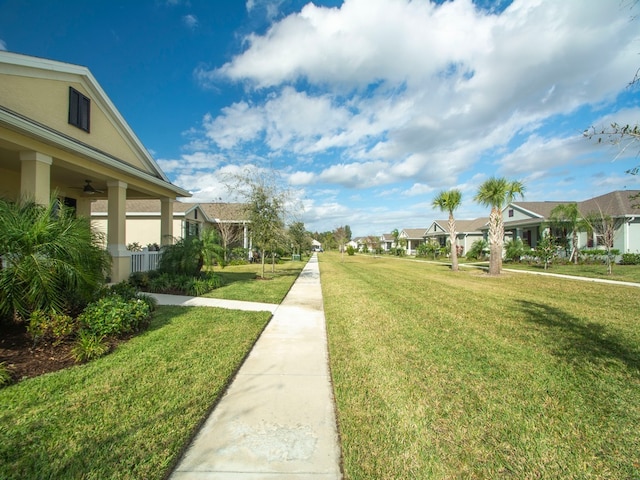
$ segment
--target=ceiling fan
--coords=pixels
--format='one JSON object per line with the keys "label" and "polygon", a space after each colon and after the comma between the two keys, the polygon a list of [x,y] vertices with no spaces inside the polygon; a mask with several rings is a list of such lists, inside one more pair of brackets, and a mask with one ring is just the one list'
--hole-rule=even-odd
{"label": "ceiling fan", "polygon": [[[91,185],[92,181],[88,179],[85,180],[85,185],[81,188],[83,193],[87,195],[91,195],[104,193],[104,191],[102,190],[97,189]],[[78,188],[80,187],[75,187]]]}

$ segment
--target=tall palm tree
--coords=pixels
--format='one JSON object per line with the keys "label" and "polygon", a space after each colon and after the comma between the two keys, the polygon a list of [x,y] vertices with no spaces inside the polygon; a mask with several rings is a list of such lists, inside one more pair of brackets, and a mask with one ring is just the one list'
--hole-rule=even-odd
{"label": "tall palm tree", "polygon": [[451,249],[452,271],[458,271],[458,266],[457,247],[455,225],[454,211],[460,206],[462,198],[462,193],[458,189],[454,189],[447,191],[441,191],[434,199],[432,204],[433,208],[438,208],[443,212],[448,212],[448,225]]}
{"label": "tall palm tree", "polygon": [[578,232],[584,228],[580,213],[578,209],[577,203],[573,202],[574,203],[560,204],[553,208],[550,214],[550,219],[553,224],[565,228],[571,232],[572,242],[572,249],[570,258],[576,265],[578,262]]}
{"label": "tall palm tree", "polygon": [[523,196],[525,189],[524,185],[521,181],[509,180],[503,177],[499,178],[493,177],[481,184],[474,199],[478,203],[491,208],[489,219],[490,266],[489,267],[489,275],[499,275],[502,267],[502,255],[504,235],[504,228],[502,210],[518,196]]}

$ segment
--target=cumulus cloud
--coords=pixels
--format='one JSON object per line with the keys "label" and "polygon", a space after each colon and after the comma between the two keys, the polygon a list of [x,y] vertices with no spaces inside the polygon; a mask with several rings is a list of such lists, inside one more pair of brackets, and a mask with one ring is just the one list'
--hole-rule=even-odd
{"label": "cumulus cloud", "polygon": [[[636,71],[638,35],[637,22],[629,21],[628,13],[606,2],[596,2],[587,9],[577,0],[518,0],[489,9],[480,8],[470,0],[456,0],[439,4],[424,0],[345,0],[340,7],[322,7],[309,2],[299,11],[283,17],[273,14],[271,26],[262,34],[251,33],[244,38],[244,50],[218,68],[198,70],[197,77],[204,87],[232,81],[245,87],[245,97],[204,118],[203,125],[207,138],[222,152],[256,149],[266,158],[280,158],[288,161],[289,181],[295,185],[337,185],[351,189],[383,187],[417,197],[437,189],[468,183],[469,191],[476,187],[479,176],[498,173],[537,182],[595,161],[591,146],[579,133],[589,125],[571,125],[567,120],[577,112],[594,110],[613,103]],[[280,0],[247,0],[247,12],[270,7],[280,12],[284,5]],[[631,111],[621,112],[630,124],[638,121]],[[469,174],[481,164],[485,172]]]}

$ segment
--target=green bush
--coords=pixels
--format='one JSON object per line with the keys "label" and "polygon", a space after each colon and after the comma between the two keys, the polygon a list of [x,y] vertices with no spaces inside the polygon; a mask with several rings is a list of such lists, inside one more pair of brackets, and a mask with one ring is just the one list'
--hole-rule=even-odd
{"label": "green bush", "polygon": [[489,245],[487,241],[482,239],[479,239],[474,242],[469,250],[466,254],[466,258],[469,260],[484,260],[489,249]]}
{"label": "green bush", "polygon": [[119,296],[113,296],[105,297],[88,305],[78,319],[81,329],[98,336],[103,336],[118,335],[137,331],[143,327],[150,319],[150,309],[148,303],[139,299],[134,299],[126,300]]}
{"label": "green bush", "polygon": [[521,238],[516,238],[506,242],[504,247],[505,249],[505,260],[509,262],[520,262],[525,253],[525,248],[524,243]]}
{"label": "green bush", "polygon": [[349,256],[351,256],[355,255],[355,249],[352,245],[348,245],[346,251]]}
{"label": "green bush", "polygon": [[77,363],[86,362],[102,356],[109,352],[109,346],[103,337],[85,330],[84,330],[79,333],[78,338],[71,352],[74,359]]}
{"label": "green bush", "polygon": [[626,254],[622,254],[622,258],[620,264],[625,265],[640,265],[640,253],[624,253]]}
{"label": "green bush", "polygon": [[6,386],[7,385],[11,383],[12,379],[11,375],[9,371],[5,362],[0,362],[0,387]]}
{"label": "green bush", "polygon": [[70,336],[76,332],[78,328],[78,324],[76,320],[68,315],[60,313],[50,312],[45,312],[41,310],[34,310],[31,314],[28,320],[27,331],[34,341],[45,340],[53,340],[58,342],[65,338]]}

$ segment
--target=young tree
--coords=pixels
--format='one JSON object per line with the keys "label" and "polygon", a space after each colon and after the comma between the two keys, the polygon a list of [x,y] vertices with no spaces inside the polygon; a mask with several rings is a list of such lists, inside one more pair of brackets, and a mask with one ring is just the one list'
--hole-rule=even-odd
{"label": "young tree", "polygon": [[582,224],[579,210],[576,202],[572,203],[564,204],[560,204],[553,208],[550,214],[550,218],[552,225],[565,229],[571,233],[572,245],[570,260],[577,264],[578,262],[578,234],[581,229]]}
{"label": "young tree", "polygon": [[612,267],[614,255],[613,250],[616,227],[616,222],[611,216],[606,214],[601,211],[596,212],[590,212],[585,215],[585,221],[587,225],[587,231],[591,234],[595,234],[597,239],[606,249],[607,267],[608,274],[612,274]]}
{"label": "young tree", "polygon": [[261,278],[265,277],[265,254],[270,251],[272,258],[272,267],[275,268],[275,254],[277,247],[284,244],[287,236],[285,230],[285,218],[288,192],[280,187],[277,172],[265,170],[247,169],[242,174],[231,176],[228,180],[227,187],[235,195],[243,198],[245,206],[245,216],[250,224],[252,243],[260,250],[261,272]]}
{"label": "young tree", "polygon": [[215,206],[220,213],[220,221],[216,221],[216,226],[220,236],[221,244],[224,250],[224,261],[228,261],[229,246],[242,238],[243,231],[241,227],[238,223],[229,220],[232,218],[238,209],[236,204],[223,203],[219,203]]}
{"label": "young tree", "polygon": [[458,189],[453,189],[448,191],[442,191],[433,199],[432,206],[439,209],[443,212],[448,212],[448,219],[449,237],[451,248],[452,271],[458,271],[458,261],[456,235],[456,227],[454,215],[454,211],[460,206],[462,198],[462,193]]}
{"label": "young tree", "polygon": [[296,221],[291,224],[288,231],[291,242],[294,248],[294,253],[301,255],[302,251],[310,248],[310,238],[305,229],[304,222]]}
{"label": "young tree", "polygon": [[553,239],[550,235],[545,233],[542,238],[538,243],[535,250],[537,256],[543,261],[544,265],[544,269],[547,270],[548,266],[551,262],[555,256],[557,250],[554,244]]}
{"label": "young tree", "polygon": [[480,185],[479,189],[474,200],[483,205],[491,208],[489,219],[490,266],[489,267],[489,275],[499,275],[502,268],[502,259],[504,235],[504,226],[502,212],[503,208],[514,200],[518,195],[523,196],[525,189],[524,184],[519,181],[509,180],[503,177],[501,178],[492,177]]}
{"label": "young tree", "polygon": [[347,241],[347,234],[345,229],[342,225],[334,230],[333,234],[334,238],[338,244],[341,255],[341,262],[344,262],[344,257],[345,245]]}

